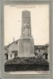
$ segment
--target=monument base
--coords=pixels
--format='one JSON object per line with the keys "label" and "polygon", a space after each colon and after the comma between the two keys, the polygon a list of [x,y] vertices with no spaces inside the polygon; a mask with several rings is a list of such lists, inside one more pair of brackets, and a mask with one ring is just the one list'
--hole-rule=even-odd
{"label": "monument base", "polygon": [[19,39],[19,45],[18,43],[19,47],[18,45],[19,48],[18,53],[18,57],[34,57],[35,56],[34,53],[34,43],[33,39],[29,38],[30,39],[26,38],[28,39],[21,39],[23,38]]}

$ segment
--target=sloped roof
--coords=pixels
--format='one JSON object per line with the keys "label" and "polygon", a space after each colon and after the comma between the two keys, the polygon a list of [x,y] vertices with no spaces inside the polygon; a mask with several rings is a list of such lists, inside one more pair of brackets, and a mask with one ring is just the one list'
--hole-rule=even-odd
{"label": "sloped roof", "polygon": [[14,41],[8,45],[4,47],[6,48],[4,49],[6,49],[14,43],[18,43],[18,40]]}

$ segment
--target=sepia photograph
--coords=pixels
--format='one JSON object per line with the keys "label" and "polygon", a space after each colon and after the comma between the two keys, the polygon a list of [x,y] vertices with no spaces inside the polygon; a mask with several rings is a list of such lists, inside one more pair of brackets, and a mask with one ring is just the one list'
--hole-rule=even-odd
{"label": "sepia photograph", "polygon": [[47,4],[33,4],[27,5],[29,4],[24,5],[20,4],[21,5],[4,5],[4,60],[5,58],[4,63],[4,70],[6,73],[15,74],[26,74],[24,73],[33,74],[40,74],[47,73],[45,74],[49,73],[50,69],[50,51],[49,36],[49,5]]}

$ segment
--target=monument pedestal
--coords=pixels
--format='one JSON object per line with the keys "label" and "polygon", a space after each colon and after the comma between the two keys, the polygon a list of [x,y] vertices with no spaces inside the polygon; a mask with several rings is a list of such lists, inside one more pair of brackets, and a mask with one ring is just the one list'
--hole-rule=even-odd
{"label": "monument pedestal", "polygon": [[19,48],[18,53],[18,57],[34,57],[34,42],[32,38],[26,38],[24,39],[20,38],[19,41],[19,47],[18,45]]}

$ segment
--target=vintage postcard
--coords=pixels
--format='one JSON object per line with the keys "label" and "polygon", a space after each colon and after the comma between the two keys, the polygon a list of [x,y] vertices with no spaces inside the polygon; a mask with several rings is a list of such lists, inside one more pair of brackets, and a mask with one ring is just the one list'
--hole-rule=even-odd
{"label": "vintage postcard", "polygon": [[24,5],[20,4],[22,5],[4,5],[4,51],[5,49],[4,56],[4,72],[11,74],[45,74],[49,73],[50,69],[50,51],[49,36],[49,5],[47,4],[36,4]]}

